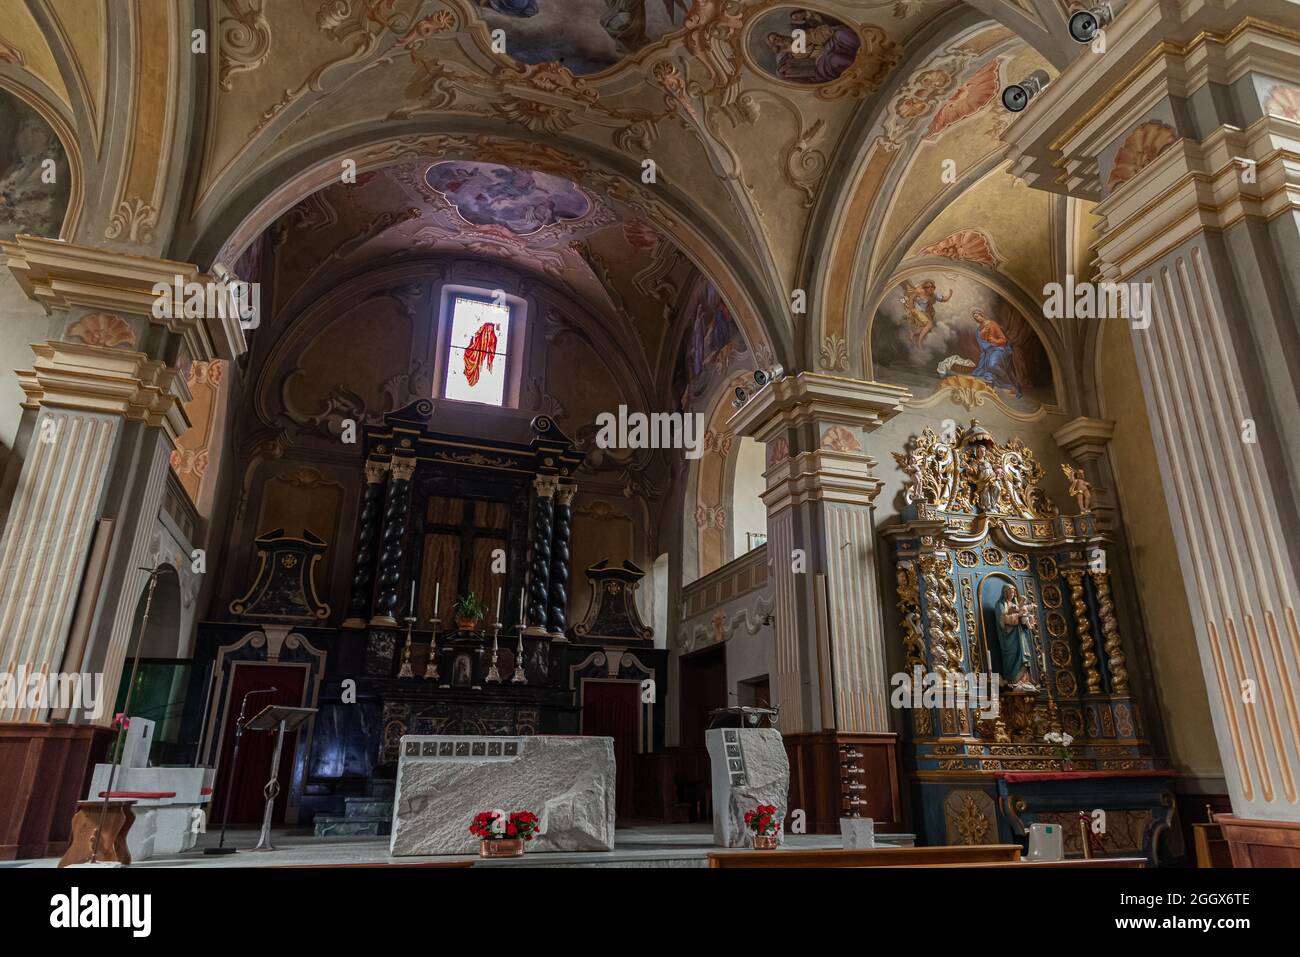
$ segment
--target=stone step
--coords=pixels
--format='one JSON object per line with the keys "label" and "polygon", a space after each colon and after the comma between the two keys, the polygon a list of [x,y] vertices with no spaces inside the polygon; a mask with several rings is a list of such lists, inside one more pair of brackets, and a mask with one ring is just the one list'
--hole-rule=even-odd
{"label": "stone step", "polygon": [[357,835],[370,836],[383,836],[391,833],[391,821],[386,818],[351,818],[335,815],[317,815],[314,822],[314,836],[321,837],[353,836]]}
{"label": "stone step", "polygon": [[396,784],[395,779],[373,779],[370,783],[370,796],[376,799],[391,799],[395,794],[395,788]]}
{"label": "stone step", "polygon": [[345,812],[344,816],[348,819],[378,819],[391,820],[393,809],[393,800],[384,800],[371,797],[347,797],[344,800]]}

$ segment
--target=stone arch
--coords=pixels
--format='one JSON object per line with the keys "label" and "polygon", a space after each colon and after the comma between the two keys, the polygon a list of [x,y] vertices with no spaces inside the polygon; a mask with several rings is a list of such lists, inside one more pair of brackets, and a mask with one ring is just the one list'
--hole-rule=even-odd
{"label": "stone arch", "polygon": [[639,184],[639,167],[631,169],[627,157],[611,157],[601,151],[557,137],[545,141],[494,132],[483,133],[433,129],[428,122],[398,123],[302,148],[233,190],[230,200],[179,230],[169,255],[207,267],[216,261],[227,265],[281,214],[318,189],[336,181],[344,158],[355,161],[357,175],[402,162],[460,159],[499,163],[562,176],[634,211],[677,245],[682,254],[719,287],[751,344],[763,343],[786,367],[794,367],[796,349],[791,323],[773,318],[787,316],[782,294],[751,269],[732,265],[749,263],[750,257],[718,224],[701,215],[688,198],[667,187],[652,192]]}

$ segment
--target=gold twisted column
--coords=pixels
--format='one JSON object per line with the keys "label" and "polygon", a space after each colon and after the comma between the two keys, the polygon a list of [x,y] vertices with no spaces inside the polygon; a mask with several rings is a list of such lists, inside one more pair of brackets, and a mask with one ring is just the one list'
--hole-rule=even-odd
{"label": "gold twisted column", "polygon": [[1091,570],[1090,575],[1096,588],[1104,651],[1107,656],[1107,663],[1112,682],[1113,692],[1125,694],[1128,690],[1128,678],[1125,658],[1113,605],[1109,581],[1109,573],[1101,570]]}
{"label": "gold twisted column", "polygon": [[962,653],[958,636],[958,619],[955,601],[955,591],[950,577],[951,561],[947,555],[924,555],[920,560],[929,604],[925,622],[934,669],[946,682],[961,668]]}
{"label": "gold twisted column", "polygon": [[1083,590],[1083,572],[1079,570],[1066,570],[1061,573],[1069,584],[1080,647],[1080,652],[1088,694],[1101,694],[1101,678],[1097,667],[1098,661],[1095,651],[1095,643],[1092,632]]}

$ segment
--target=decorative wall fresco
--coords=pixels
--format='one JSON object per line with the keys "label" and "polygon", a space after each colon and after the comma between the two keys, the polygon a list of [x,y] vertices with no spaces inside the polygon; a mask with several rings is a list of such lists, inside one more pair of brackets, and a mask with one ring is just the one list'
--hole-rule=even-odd
{"label": "decorative wall fresco", "polygon": [[688,6],[685,0],[475,0],[489,29],[503,29],[507,32],[509,56],[528,64],[559,63],[577,76],[604,70],[663,36],[683,28]]}
{"label": "decorative wall fresco", "polygon": [[1050,362],[1040,341],[1025,317],[999,294],[970,277],[937,271],[913,275],[892,286],[877,310],[871,328],[870,337],[875,379],[908,387],[919,400],[941,391],[970,409],[989,398],[1018,412],[1030,412],[1055,401]]}
{"label": "decorative wall fresco", "polygon": [[53,130],[36,111],[6,91],[0,89],[0,238],[9,239],[20,233],[50,238],[58,237],[67,208],[70,189],[69,167],[65,151]]}
{"label": "decorative wall fresco", "polygon": [[466,222],[479,226],[498,225],[519,236],[529,235],[553,224],[582,218],[592,208],[589,199],[572,182],[549,174],[495,164],[466,161],[449,161],[433,164],[426,173],[426,182],[449,202]]}
{"label": "decorative wall fresco", "polygon": [[704,281],[690,308],[690,326],[681,358],[674,375],[674,394],[678,396],[681,408],[689,408],[732,370],[749,351],[737,324],[717,290],[711,283]]}
{"label": "decorative wall fresco", "polygon": [[1113,189],[1131,179],[1177,141],[1178,137],[1176,130],[1168,124],[1158,120],[1150,120],[1139,125],[1126,137],[1116,154],[1107,182],[1108,188]]}
{"label": "decorative wall fresco", "polygon": [[761,14],[748,33],[748,53],[756,66],[769,75],[787,82],[809,85],[819,85],[835,81],[852,66],[860,52],[861,40],[856,29],[838,18],[817,11],[799,7],[782,7]]}
{"label": "decorative wall fresco", "polygon": [[974,73],[958,87],[936,112],[927,129],[924,139],[934,139],[951,127],[987,108],[997,97],[1000,91],[999,68],[1002,59],[995,58]]}

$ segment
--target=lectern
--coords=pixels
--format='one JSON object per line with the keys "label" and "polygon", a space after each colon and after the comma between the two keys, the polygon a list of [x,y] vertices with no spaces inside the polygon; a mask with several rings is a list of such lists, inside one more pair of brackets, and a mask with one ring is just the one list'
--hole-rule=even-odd
{"label": "lectern", "polygon": [[307,720],[318,709],[275,705],[269,705],[247,722],[247,728],[251,730],[270,730],[278,728],[277,739],[272,759],[269,779],[264,788],[266,801],[261,832],[258,843],[253,850],[276,850],[271,843],[270,834],[275,799],[281,790],[278,775],[284,739],[287,732],[295,730]]}

